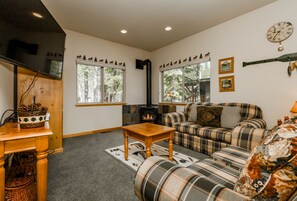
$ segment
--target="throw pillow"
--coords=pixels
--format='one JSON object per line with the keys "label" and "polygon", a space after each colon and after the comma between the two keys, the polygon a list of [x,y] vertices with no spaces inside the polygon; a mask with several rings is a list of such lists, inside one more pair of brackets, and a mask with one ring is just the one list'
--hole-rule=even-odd
{"label": "throw pillow", "polygon": [[197,119],[196,123],[202,126],[220,127],[221,127],[221,116],[223,108],[223,107],[205,106],[200,106],[198,107],[197,108]]}
{"label": "throw pillow", "polygon": [[223,128],[233,128],[240,122],[241,118],[240,111],[241,111],[241,107],[223,106],[223,109],[221,119],[221,124]]}
{"label": "throw pillow", "polygon": [[197,106],[196,104],[192,104],[190,108],[190,111],[188,119],[189,122],[195,122],[197,119],[197,108],[196,110]]}
{"label": "throw pillow", "polygon": [[261,143],[253,150],[242,171],[235,185],[234,190],[256,200],[287,200],[290,196],[297,188],[297,124],[288,123],[280,126],[275,132],[263,139]]}

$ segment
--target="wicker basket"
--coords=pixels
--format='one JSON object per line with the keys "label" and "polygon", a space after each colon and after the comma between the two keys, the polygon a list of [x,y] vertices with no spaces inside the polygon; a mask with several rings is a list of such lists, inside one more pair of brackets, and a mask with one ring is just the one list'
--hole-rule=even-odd
{"label": "wicker basket", "polygon": [[5,200],[8,201],[35,201],[37,200],[36,181],[35,183],[34,167],[31,165],[23,165],[19,166],[16,166],[9,169],[8,170],[6,175],[5,184]]}
{"label": "wicker basket", "polygon": [[27,152],[22,152],[14,153],[13,159],[12,162],[12,166],[24,166],[29,165],[33,167],[35,171],[36,167],[36,152],[34,151],[25,151]]}
{"label": "wicker basket", "polygon": [[27,112],[23,113],[18,113],[18,119],[20,126],[20,128],[30,128],[43,127],[45,123],[46,117],[46,111],[45,113],[31,114]]}

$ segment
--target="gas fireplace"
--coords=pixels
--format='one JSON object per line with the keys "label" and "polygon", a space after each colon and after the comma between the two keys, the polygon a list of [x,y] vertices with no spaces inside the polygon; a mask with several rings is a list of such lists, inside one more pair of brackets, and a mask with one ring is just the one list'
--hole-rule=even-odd
{"label": "gas fireplace", "polygon": [[140,109],[140,121],[143,122],[157,123],[158,119],[157,120],[158,116],[158,108],[156,107],[148,107],[142,106]]}

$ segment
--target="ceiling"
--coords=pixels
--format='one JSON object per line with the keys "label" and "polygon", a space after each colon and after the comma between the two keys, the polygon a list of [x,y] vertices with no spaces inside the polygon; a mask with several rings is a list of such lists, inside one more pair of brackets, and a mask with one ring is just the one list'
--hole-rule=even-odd
{"label": "ceiling", "polygon": [[[149,51],[153,51],[160,48],[202,31],[226,21],[271,3],[277,0],[41,0],[46,6],[58,22],[63,28],[86,34],[107,40]],[[169,31],[163,30],[167,26],[171,26],[173,30]],[[129,33],[123,34],[119,31],[125,28]]]}

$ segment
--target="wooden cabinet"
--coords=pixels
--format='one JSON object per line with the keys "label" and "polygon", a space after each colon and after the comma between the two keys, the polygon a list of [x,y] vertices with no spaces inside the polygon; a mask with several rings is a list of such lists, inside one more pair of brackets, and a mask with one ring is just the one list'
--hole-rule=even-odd
{"label": "wooden cabinet", "polygon": [[[41,103],[42,105],[47,107],[50,114],[50,121],[49,123],[54,135],[49,136],[49,149],[58,152],[63,151],[62,145],[63,131],[63,89],[62,80],[51,79],[41,75],[38,75],[34,83],[31,88],[23,97],[22,102],[27,105],[32,103],[32,99],[35,95],[36,103]],[[19,103],[21,95],[27,90],[29,86],[32,82],[36,74],[37,73],[20,67],[18,67],[18,77],[17,75],[18,83],[18,103]]]}

